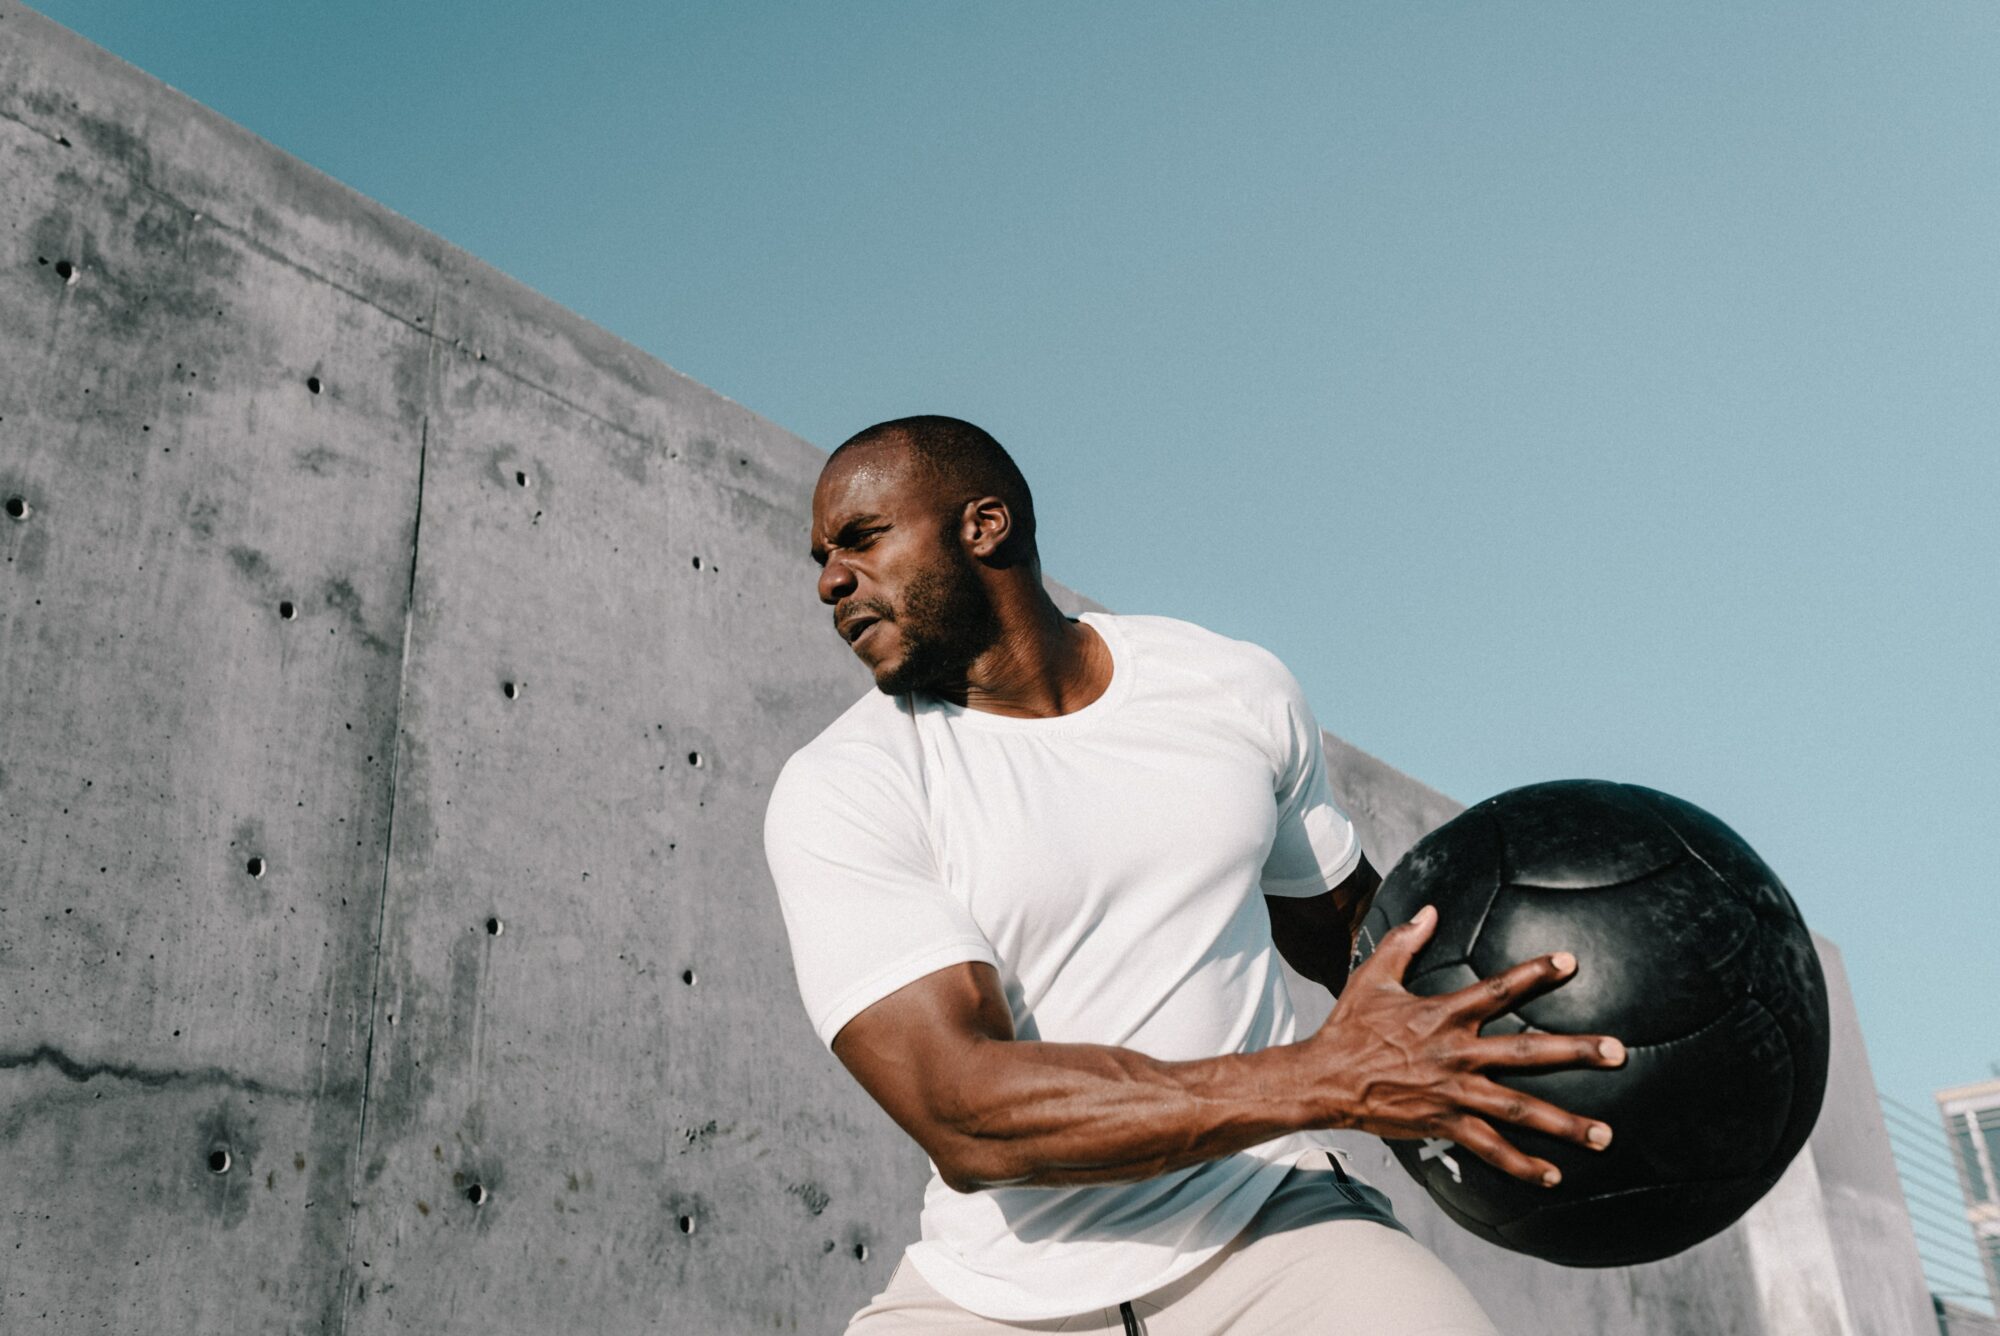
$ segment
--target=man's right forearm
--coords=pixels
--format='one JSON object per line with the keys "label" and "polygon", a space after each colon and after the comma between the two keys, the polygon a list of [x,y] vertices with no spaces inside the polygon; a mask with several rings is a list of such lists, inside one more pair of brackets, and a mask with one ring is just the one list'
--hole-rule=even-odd
{"label": "man's right forearm", "polygon": [[961,1191],[998,1186],[1061,1186],[1136,1181],[1221,1157],[1303,1128],[1338,1125],[1324,1092],[1310,1091],[1297,1045],[1187,1062],[1165,1062],[1128,1049],[1098,1045],[986,1040],[970,1054],[977,1079],[940,1084],[948,1093],[935,1111],[931,1154],[947,1184]]}
{"label": "man's right forearm", "polygon": [[1555,1164],[1514,1147],[1494,1126],[1519,1127],[1599,1150],[1609,1144],[1612,1129],[1492,1079],[1510,1070],[1617,1067],[1626,1055],[1615,1036],[1525,1033],[1483,1036],[1485,1023],[1574,976],[1578,961],[1569,951],[1538,957],[1447,995],[1417,996],[1402,986],[1404,973],[1437,924],[1428,908],[1390,931],[1350,979],[1329,1019],[1310,1037],[1259,1052],[1174,1063],[1111,1046],[1017,1040],[993,967],[978,963],[939,970],[866,1009],[835,1035],[833,1051],[870,1093],[930,1154],[947,1184],[961,1191],[1004,1185],[1056,1186],[1135,1181],[1215,1159],[1302,1129],[1351,1128],[1386,1138],[1445,1137],[1517,1179],[1552,1185],[1561,1178]]}

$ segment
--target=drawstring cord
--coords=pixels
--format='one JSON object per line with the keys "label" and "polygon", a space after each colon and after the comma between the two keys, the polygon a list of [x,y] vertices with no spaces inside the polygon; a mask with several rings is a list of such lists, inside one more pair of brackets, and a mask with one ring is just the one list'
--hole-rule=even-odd
{"label": "drawstring cord", "polygon": [[1123,1321],[1125,1336],[1143,1336],[1131,1305],[1129,1301],[1120,1303],[1119,1310]]}

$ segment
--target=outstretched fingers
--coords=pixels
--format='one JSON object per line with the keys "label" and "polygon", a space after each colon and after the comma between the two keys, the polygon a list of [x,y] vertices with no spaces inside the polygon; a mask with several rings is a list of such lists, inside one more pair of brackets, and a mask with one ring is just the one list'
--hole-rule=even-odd
{"label": "outstretched fingers", "polygon": [[1574,975],[1577,965],[1576,958],[1566,950],[1519,963],[1500,973],[1482,979],[1451,994],[1448,999],[1459,1015],[1483,1021],[1502,1014],[1520,1003],[1563,984]]}
{"label": "outstretched fingers", "polygon": [[1460,1105],[1488,1119],[1525,1128],[1593,1150],[1602,1150],[1611,1143],[1612,1130],[1607,1124],[1571,1113],[1554,1105],[1506,1086],[1482,1078],[1468,1083],[1457,1099]]}
{"label": "outstretched fingers", "polygon": [[1558,1034],[1530,1030],[1508,1035],[1490,1035],[1477,1038],[1470,1043],[1469,1064],[1480,1069],[1533,1069],[1557,1067],[1618,1067],[1625,1061],[1626,1051],[1620,1040],[1610,1036]]}
{"label": "outstretched fingers", "polygon": [[1549,1161],[1529,1156],[1507,1141],[1484,1119],[1465,1114],[1448,1130],[1451,1139],[1498,1170],[1522,1181],[1553,1187],[1560,1182],[1560,1170]]}

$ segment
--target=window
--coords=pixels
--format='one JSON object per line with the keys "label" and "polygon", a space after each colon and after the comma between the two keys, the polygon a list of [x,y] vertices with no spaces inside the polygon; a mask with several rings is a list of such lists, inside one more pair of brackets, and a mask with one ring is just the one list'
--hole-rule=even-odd
{"label": "window", "polygon": [[1986,1154],[1988,1200],[1994,1196],[1995,1180],[2000,1178],[2000,1106],[1978,1111],[1971,1115],[1980,1131]]}
{"label": "window", "polygon": [[[1982,1168],[1973,1132],[1973,1114],[1954,1115],[1950,1120],[1954,1148],[1965,1186],[1968,1202],[1981,1203],[1991,1200],[1993,1196]],[[1995,1134],[1999,1129],[1986,1129],[1988,1136],[2000,1140]]]}

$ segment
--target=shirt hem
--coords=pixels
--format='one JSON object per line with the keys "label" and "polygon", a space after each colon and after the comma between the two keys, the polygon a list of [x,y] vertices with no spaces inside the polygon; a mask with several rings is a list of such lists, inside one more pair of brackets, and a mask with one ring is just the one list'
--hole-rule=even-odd
{"label": "shirt hem", "polygon": [[1334,870],[1321,872],[1311,877],[1281,880],[1260,880],[1260,886],[1264,894],[1287,898],[1302,898],[1332,890],[1347,879],[1360,864],[1363,854],[1359,839],[1353,838],[1345,858]]}

